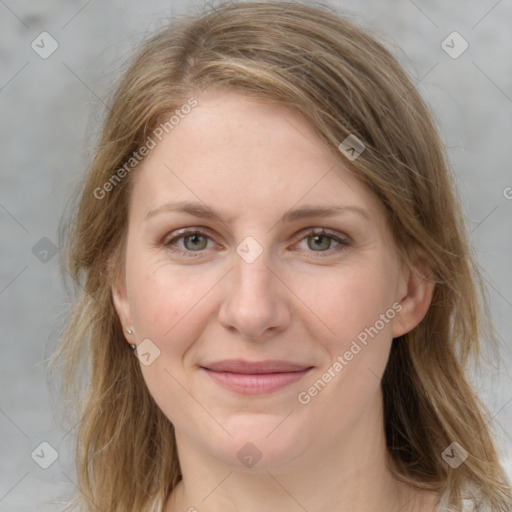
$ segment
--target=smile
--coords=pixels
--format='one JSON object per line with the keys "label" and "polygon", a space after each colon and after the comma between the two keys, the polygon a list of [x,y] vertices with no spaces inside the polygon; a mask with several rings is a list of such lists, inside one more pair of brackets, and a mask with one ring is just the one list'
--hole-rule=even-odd
{"label": "smile", "polygon": [[251,395],[272,393],[288,386],[302,379],[313,367],[282,361],[274,361],[250,362],[239,360],[231,360],[229,361],[222,361],[205,366],[201,366],[201,370],[205,371],[210,377],[214,381],[226,389],[240,394]]}

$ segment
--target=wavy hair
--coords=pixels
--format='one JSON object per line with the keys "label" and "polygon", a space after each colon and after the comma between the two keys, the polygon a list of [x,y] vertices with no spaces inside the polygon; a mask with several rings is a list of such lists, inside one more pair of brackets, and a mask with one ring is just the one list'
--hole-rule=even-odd
{"label": "wavy hair", "polygon": [[[138,360],[129,349],[113,305],[112,285],[124,272],[124,253],[129,201],[136,165],[103,194],[98,193],[148,140],[156,126],[210,86],[224,88],[285,105],[303,115],[319,133],[332,152],[383,204],[397,250],[406,262],[414,247],[422,250],[429,263],[435,285],[431,305],[424,319],[410,332],[394,340],[382,382],[386,441],[396,478],[422,488],[446,493],[450,505],[459,509],[464,489],[473,485],[493,512],[510,510],[511,489],[495,449],[488,423],[489,415],[468,381],[468,363],[479,361],[482,335],[494,340],[482,278],[471,249],[454,182],[432,116],[402,67],[385,47],[355,23],[328,8],[292,2],[235,2],[181,18],[148,37],[131,59],[111,96],[94,156],[78,190],[70,217],[64,221],[61,233],[62,273],[71,276],[76,289],[71,312],[58,347],[51,359],[51,367],[60,368],[64,401],[77,404],[76,465],[79,489],[75,502],[82,511],[139,512],[163,504],[181,477],[173,426],[156,404],[145,385]],[[453,470],[440,455],[455,440],[469,452],[461,467]],[[348,161],[337,147],[352,133],[367,147],[355,161]]]}

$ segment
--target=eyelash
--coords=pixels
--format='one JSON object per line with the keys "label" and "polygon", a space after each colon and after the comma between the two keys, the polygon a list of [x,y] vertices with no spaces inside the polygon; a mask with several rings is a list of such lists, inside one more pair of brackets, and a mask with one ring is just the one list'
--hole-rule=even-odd
{"label": "eyelash", "polygon": [[[328,249],[324,251],[317,251],[309,250],[308,252],[318,253],[323,254],[327,253],[328,256],[331,256],[333,252],[338,252],[351,245],[348,239],[340,237],[322,228],[312,228],[304,233],[300,239],[294,244],[296,244],[312,236],[324,236],[338,243],[339,245],[333,248]],[[203,256],[206,249],[195,251],[185,250],[171,246],[174,243],[180,239],[195,235],[203,236],[210,240],[211,239],[206,232],[199,229],[184,229],[179,231],[177,235],[170,239],[164,242],[164,246],[173,253],[178,253],[186,255],[188,257],[196,257]],[[310,256],[314,258],[325,256]],[[193,254],[197,252],[197,256]]]}

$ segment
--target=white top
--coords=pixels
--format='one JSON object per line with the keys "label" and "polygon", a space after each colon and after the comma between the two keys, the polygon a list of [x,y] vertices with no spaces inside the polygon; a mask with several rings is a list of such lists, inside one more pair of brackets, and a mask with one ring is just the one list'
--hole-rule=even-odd
{"label": "white top", "polygon": [[[490,510],[487,506],[485,507],[479,506],[479,502],[478,497],[479,494],[476,490],[474,493],[478,498],[470,498],[470,497],[462,499],[462,508],[457,510],[448,507],[448,493],[443,493],[440,498],[440,501],[435,511],[436,512],[490,512]],[[164,507],[157,504],[156,503],[150,512],[163,512]],[[469,495],[467,493],[462,493]]]}
{"label": "white top", "polygon": [[440,500],[435,512],[487,512],[490,510],[486,505],[485,507],[481,504],[481,500],[479,498],[479,493],[477,489],[473,487],[472,489],[475,497],[469,497],[472,495],[468,492],[463,492],[463,496],[469,496],[462,499],[462,508],[456,510],[452,508],[448,507],[448,493],[446,492],[441,495]]}

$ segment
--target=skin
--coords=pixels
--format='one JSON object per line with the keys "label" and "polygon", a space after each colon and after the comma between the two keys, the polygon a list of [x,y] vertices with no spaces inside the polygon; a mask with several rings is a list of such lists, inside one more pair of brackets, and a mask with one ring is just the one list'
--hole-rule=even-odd
{"label": "skin", "polygon": [[[139,168],[130,202],[125,277],[113,288],[114,305],[125,328],[133,329],[126,342],[138,344],[148,338],[161,352],[149,366],[140,365],[149,391],[174,426],[183,478],[166,503],[165,511],[235,511],[260,512],[274,510],[321,512],[434,510],[435,497],[394,480],[385,443],[380,382],[394,338],[410,331],[424,318],[430,304],[434,285],[418,276],[426,267],[419,252],[409,267],[400,265],[380,201],[339,162],[306,119],[283,106],[252,99],[234,92],[210,89],[198,97],[199,105],[155,147]],[[198,367],[204,363],[237,357],[248,360],[281,359],[315,367],[302,380],[267,395],[244,396],[222,388]],[[296,398],[322,376],[365,328],[374,324],[396,302],[402,308],[306,406]],[[349,210],[331,217],[310,217],[290,222],[279,221],[285,212],[305,206],[355,206],[367,212],[367,217]],[[222,211],[223,221],[167,210],[147,217],[148,212],[175,201],[190,201]],[[264,251],[249,264],[235,250],[247,236],[252,236]],[[236,453],[250,441],[262,455],[252,468],[244,466]],[[179,238],[181,228],[201,228],[207,238]],[[328,229],[327,238],[316,238],[307,229]],[[330,235],[350,241],[349,245],[338,244]],[[172,252],[167,244],[186,253]]]}

